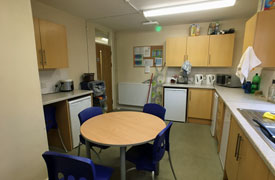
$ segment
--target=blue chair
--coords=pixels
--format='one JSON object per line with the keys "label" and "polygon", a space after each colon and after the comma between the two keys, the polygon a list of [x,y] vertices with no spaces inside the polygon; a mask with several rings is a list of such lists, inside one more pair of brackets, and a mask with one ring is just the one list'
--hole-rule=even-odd
{"label": "blue chair", "polygon": [[[99,107],[90,107],[88,108],[87,108],[80,112],[78,115],[80,122],[80,126],[87,120],[93,117],[103,114],[102,109]],[[90,143],[90,148],[91,146],[92,152],[93,150],[99,159],[100,159],[99,155],[95,150],[93,147],[97,147],[100,148],[100,152],[98,153],[100,153],[102,149],[106,149],[110,147],[108,146],[104,146],[93,143]],[[85,144],[85,140],[82,136],[81,134],[80,136],[80,140],[78,148],[78,157],[80,154],[80,147],[81,143],[84,144]]]}
{"label": "blue chair", "polygon": [[67,150],[65,146],[59,129],[57,123],[55,115],[56,113],[56,108],[54,106],[50,105],[46,105],[43,107],[44,111],[44,116],[46,125],[46,129],[47,133],[50,129],[57,129],[58,134],[62,145],[65,151],[67,152]]}
{"label": "blue chair", "polygon": [[158,104],[150,103],[146,104],[145,104],[143,108],[143,112],[146,113],[154,115],[164,120],[165,116],[166,110],[165,108]]}
{"label": "blue chair", "polygon": [[99,165],[95,165],[91,160],[87,158],[70,155],[55,152],[48,151],[42,154],[47,166],[49,180],[109,180],[112,174],[113,170],[112,168],[107,167]]}
{"label": "blue chair", "polygon": [[135,146],[131,147],[126,153],[126,160],[127,160],[135,164],[137,170],[143,170],[152,172],[152,177],[154,180],[154,174],[158,175],[158,171],[159,161],[163,158],[165,151],[168,151],[169,159],[169,160],[174,177],[176,179],[175,173],[172,164],[170,155],[169,138],[170,129],[172,125],[171,121],[157,136],[155,139],[153,144],[149,144],[149,143],[143,145]]}

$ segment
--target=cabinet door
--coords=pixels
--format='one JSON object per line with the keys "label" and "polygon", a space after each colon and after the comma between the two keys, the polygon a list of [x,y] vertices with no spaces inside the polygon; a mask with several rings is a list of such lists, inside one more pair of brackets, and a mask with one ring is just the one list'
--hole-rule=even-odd
{"label": "cabinet door", "polygon": [[269,175],[268,180],[275,180],[275,176],[271,173],[273,172],[269,172]]}
{"label": "cabinet door", "polygon": [[249,46],[253,46],[254,42],[255,32],[256,32],[257,18],[258,17],[257,14],[255,15],[247,21],[245,27],[245,31],[243,45],[243,54]]}
{"label": "cabinet door", "polygon": [[188,117],[211,120],[212,107],[213,93],[213,92],[214,91],[207,89],[189,89],[189,91],[188,98],[189,96],[188,105]]}
{"label": "cabinet door", "polygon": [[243,135],[241,137],[240,156],[240,160],[238,174],[238,180],[257,180],[261,179],[262,180],[266,180],[268,179],[269,171],[265,164],[247,138]]}
{"label": "cabinet door", "polygon": [[274,19],[275,15],[275,10],[269,10],[271,11],[266,11],[259,13],[258,12],[258,17],[256,31],[254,45],[254,49],[257,56],[262,62],[261,67],[275,67],[275,44],[274,46],[275,38],[275,23]]}
{"label": "cabinet door", "polygon": [[66,30],[64,26],[60,25],[47,21],[39,19],[40,30],[41,40],[43,55],[43,59],[44,69],[60,68],[64,68],[68,67],[68,52],[67,47]]}
{"label": "cabinet door", "polygon": [[239,164],[239,160],[237,160],[238,143],[239,142],[240,136],[242,136],[241,130],[238,125],[235,119],[232,117],[231,119],[229,135],[227,150],[226,160],[225,165],[225,169],[229,180],[236,180],[237,178]]}
{"label": "cabinet door", "polygon": [[37,60],[39,69],[43,69],[43,65],[42,52],[41,46],[40,35],[39,20],[38,18],[33,18],[34,24],[34,28],[35,38],[36,46]]}
{"label": "cabinet door", "polygon": [[233,54],[234,46],[234,41],[235,35],[233,34],[228,34],[224,35],[212,35],[210,36],[209,51],[209,59],[208,66],[217,67],[231,67],[232,65]]}
{"label": "cabinet door", "polygon": [[193,67],[207,66],[207,62],[209,57],[209,36],[197,36],[193,37],[188,37],[187,42],[187,59],[189,60]]}
{"label": "cabinet door", "polygon": [[171,67],[178,67],[182,66],[183,63],[185,59],[186,53],[186,37],[177,37],[175,38],[168,38],[166,41],[166,66]]}

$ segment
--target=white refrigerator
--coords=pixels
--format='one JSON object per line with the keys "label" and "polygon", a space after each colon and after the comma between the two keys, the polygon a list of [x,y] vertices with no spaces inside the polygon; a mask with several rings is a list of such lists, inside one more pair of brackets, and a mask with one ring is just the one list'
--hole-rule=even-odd
{"label": "white refrigerator", "polygon": [[183,122],[186,122],[187,96],[187,89],[181,88],[164,88],[164,107],[166,108],[166,112],[165,119],[167,120]]}
{"label": "white refrigerator", "polygon": [[83,110],[89,107],[91,107],[91,96],[88,96],[80,98],[74,100],[70,100],[69,102],[69,106],[70,116],[71,126],[72,140],[73,148],[77,147],[79,143],[80,127],[80,122],[78,116],[79,113]]}

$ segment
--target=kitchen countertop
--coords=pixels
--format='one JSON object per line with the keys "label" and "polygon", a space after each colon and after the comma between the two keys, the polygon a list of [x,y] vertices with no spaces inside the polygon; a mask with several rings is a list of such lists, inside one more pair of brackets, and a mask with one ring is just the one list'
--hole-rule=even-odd
{"label": "kitchen countertop", "polygon": [[75,91],[66,92],[62,92],[47,94],[42,95],[42,99],[43,105],[51,104],[54,103],[65,100],[70,99],[81,96],[86,95],[92,94],[94,92],[91,90],[73,90]]}
{"label": "kitchen countertop", "polygon": [[176,84],[166,83],[162,85],[164,86],[162,87],[173,87],[188,88],[194,88],[209,89],[215,89],[213,85],[208,85],[204,84],[200,85],[190,84],[178,84],[174,83]]}
{"label": "kitchen countertop", "polygon": [[245,94],[243,89],[237,88],[228,88],[219,86],[215,86],[216,91],[223,100],[232,113],[232,114],[236,119],[241,128],[244,132],[251,143],[269,168],[275,177],[275,152],[271,148],[262,138],[249,123],[240,113],[237,108],[248,109],[260,110],[269,111],[275,111],[275,104],[265,101],[265,99],[261,97],[258,97],[252,94]]}

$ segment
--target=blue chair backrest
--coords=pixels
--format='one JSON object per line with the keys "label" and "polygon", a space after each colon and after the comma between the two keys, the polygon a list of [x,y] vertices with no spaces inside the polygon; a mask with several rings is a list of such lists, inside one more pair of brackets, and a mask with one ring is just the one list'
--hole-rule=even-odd
{"label": "blue chair backrest", "polygon": [[80,121],[80,125],[81,125],[87,120],[98,115],[103,114],[102,109],[99,107],[91,107],[87,108],[80,112],[78,115]]}
{"label": "blue chair backrest", "polygon": [[143,110],[143,112],[154,115],[164,120],[165,116],[166,110],[165,108],[158,104],[150,103],[146,104],[145,103]]}
{"label": "blue chair backrest", "polygon": [[48,174],[49,180],[58,180],[63,178],[65,180],[71,180],[69,179],[78,180],[94,180],[95,178],[95,168],[93,163],[92,160],[82,157],[75,156],[71,155],[63,154],[55,152],[47,151],[42,155],[46,163],[48,171]]}
{"label": "blue chair backrest", "polygon": [[51,129],[56,129],[57,127],[56,117],[55,116],[56,112],[56,108],[54,106],[50,105],[47,105],[43,107],[44,111],[44,116],[46,124],[46,130],[49,131]]}
{"label": "blue chair backrest", "polygon": [[157,136],[154,142],[153,147],[153,162],[156,163],[160,161],[164,155],[166,148],[166,133],[168,129],[169,131],[172,125],[172,122],[169,122],[169,123]]}

